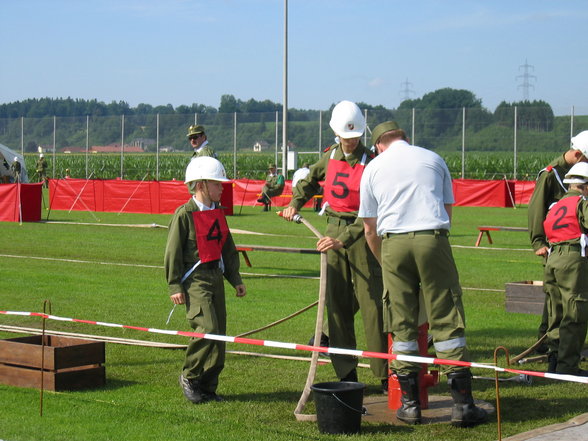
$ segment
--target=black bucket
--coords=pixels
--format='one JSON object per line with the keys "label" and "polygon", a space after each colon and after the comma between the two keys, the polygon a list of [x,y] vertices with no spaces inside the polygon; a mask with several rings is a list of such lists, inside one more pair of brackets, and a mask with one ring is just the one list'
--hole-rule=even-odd
{"label": "black bucket", "polygon": [[316,408],[318,428],[320,432],[332,434],[354,434],[360,432],[361,422],[361,418],[363,411],[363,392],[365,388],[365,384],[357,382],[332,382],[318,383],[310,387],[313,392]]}

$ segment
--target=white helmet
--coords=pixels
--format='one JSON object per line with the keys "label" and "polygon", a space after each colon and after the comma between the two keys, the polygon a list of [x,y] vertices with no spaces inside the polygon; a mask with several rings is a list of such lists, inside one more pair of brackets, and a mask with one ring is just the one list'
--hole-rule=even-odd
{"label": "white helmet", "polygon": [[16,162],[18,161],[18,157],[15,156],[14,159],[15,163]]}
{"label": "white helmet", "polygon": [[341,138],[346,139],[359,137],[364,133],[366,126],[366,121],[359,107],[353,102],[344,100],[338,103],[333,109],[331,119],[329,124],[333,131]]}
{"label": "white helmet", "polygon": [[572,166],[568,173],[565,176],[564,183],[569,184],[583,184],[588,183],[588,163],[584,162],[579,162]]}
{"label": "white helmet", "polygon": [[584,156],[588,157],[588,131],[584,131],[571,138],[572,149],[581,151]]}
{"label": "white helmet", "polygon": [[185,182],[186,183],[199,180],[209,180],[225,182],[228,181],[224,167],[221,162],[214,158],[206,156],[200,156],[191,160],[186,169]]}
{"label": "white helmet", "polygon": [[39,156],[41,157],[39,158],[43,158],[44,156],[44,155],[42,152]]}

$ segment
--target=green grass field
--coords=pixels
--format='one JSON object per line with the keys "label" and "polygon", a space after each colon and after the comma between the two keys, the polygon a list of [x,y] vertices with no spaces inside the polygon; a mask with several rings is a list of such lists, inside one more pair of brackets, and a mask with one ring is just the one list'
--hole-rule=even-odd
{"label": "green grass field", "polygon": [[[10,441],[41,440],[262,440],[333,439],[319,433],[315,422],[296,422],[293,412],[305,382],[309,364],[305,362],[229,354],[219,390],[228,401],[195,406],[185,400],[177,382],[183,360],[183,351],[106,343],[106,388],[71,392],[45,392],[43,417],[39,417],[39,390],[0,386],[0,439]],[[3,241],[0,247],[0,310],[42,312],[44,300],[50,299],[53,315],[172,330],[190,330],[180,307],[165,325],[172,305],[167,294],[162,263],[167,231],[162,228],[132,228],[105,224],[167,224],[171,216],[96,213],[99,222],[89,213],[52,211],[48,220],[93,224],[33,223],[0,223]],[[526,226],[526,208],[455,208],[451,239],[464,291],[469,349],[475,362],[492,362],[495,347],[506,346],[514,357],[534,342],[540,317],[505,312],[504,284],[508,282],[541,279],[542,265],[529,249],[527,234],[515,232],[493,232],[494,244],[474,249],[478,225]],[[228,335],[237,335],[273,322],[317,300],[317,279],[275,278],[266,275],[319,276],[319,257],[314,255],[261,252],[249,252],[253,267],[241,266],[249,294],[240,300],[227,284]],[[532,386],[501,383],[502,437],[567,420],[588,410],[588,386],[536,378]],[[274,235],[234,234],[236,244],[312,247],[316,241],[306,226],[287,223],[273,213],[262,213],[259,207],[244,207],[242,213],[228,218],[230,228],[269,233]],[[375,440],[497,440],[496,414],[491,415],[490,423],[471,429],[457,429],[443,423],[413,427],[363,423],[358,439]],[[67,322],[47,321],[48,329],[184,344],[187,338]],[[314,329],[315,309],[311,310],[287,322],[252,336],[262,339],[306,344]],[[495,392],[493,381],[474,380],[474,397],[494,404]],[[309,354],[278,349],[229,344],[227,350],[302,356]],[[0,324],[41,328],[40,318],[0,315]],[[377,382],[366,368],[358,374],[368,386],[366,394],[377,394]],[[316,382],[337,380],[330,365],[319,366]],[[324,220],[309,210],[302,212],[320,231],[324,230]],[[448,396],[445,379],[429,393]],[[366,348],[359,318],[356,322],[360,349]],[[474,375],[493,376],[492,371],[474,368]],[[524,365],[524,369],[545,370],[545,364]],[[14,338],[17,334],[0,332],[0,338]],[[306,410],[311,413],[315,406],[310,402]]]}

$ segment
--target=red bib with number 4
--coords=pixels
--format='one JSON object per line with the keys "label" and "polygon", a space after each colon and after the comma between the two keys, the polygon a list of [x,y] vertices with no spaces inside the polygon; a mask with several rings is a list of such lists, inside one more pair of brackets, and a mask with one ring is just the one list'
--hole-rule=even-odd
{"label": "red bib with number 4", "polygon": [[361,162],[352,167],[345,161],[329,159],[328,167],[325,179],[324,190],[324,197],[330,208],[338,212],[351,212],[359,210],[360,201],[359,192],[361,179],[365,166],[366,155],[364,154]]}
{"label": "red bib with number 4", "polygon": [[572,196],[562,199],[553,206],[549,211],[544,222],[544,229],[549,243],[557,243],[580,238],[582,233],[577,216],[577,207],[581,198],[580,196]]}
{"label": "red bib with number 4", "polygon": [[228,236],[229,230],[224,214],[221,209],[214,209],[212,210],[192,212],[196,235],[196,242],[201,262],[204,263],[220,259],[223,246]]}

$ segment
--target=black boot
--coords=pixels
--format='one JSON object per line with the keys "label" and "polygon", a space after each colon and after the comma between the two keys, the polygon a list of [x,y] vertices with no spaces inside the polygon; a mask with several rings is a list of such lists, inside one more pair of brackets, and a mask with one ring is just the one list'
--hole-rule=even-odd
{"label": "black boot", "polygon": [[397,374],[398,381],[401,389],[401,406],[397,411],[397,418],[402,421],[408,424],[413,425],[421,423],[421,413],[418,382],[418,373],[411,373],[407,375],[401,375]]}
{"label": "black boot", "polygon": [[485,410],[475,406],[472,395],[471,376],[469,368],[448,374],[448,383],[450,387],[451,393],[454,403],[452,411],[451,425],[458,427],[469,427],[486,422],[487,418],[487,414]]}
{"label": "black boot", "polygon": [[547,372],[550,373],[556,373],[557,371],[558,352],[550,352],[548,355],[548,365]]}

